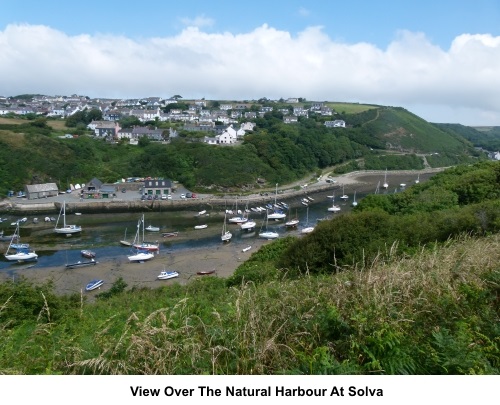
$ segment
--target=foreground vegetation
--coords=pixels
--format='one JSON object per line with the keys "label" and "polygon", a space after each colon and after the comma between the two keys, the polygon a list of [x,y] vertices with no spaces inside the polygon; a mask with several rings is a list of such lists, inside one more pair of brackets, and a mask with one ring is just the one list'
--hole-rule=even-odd
{"label": "foreground vegetation", "polygon": [[435,176],[426,183],[396,195],[378,196],[361,201],[356,210],[326,223],[304,238],[285,238],[264,246],[227,279],[203,278],[184,286],[174,285],[153,290],[129,288],[120,280],[94,303],[87,303],[82,295],[56,296],[50,284],[32,286],[27,280],[0,284],[0,373],[12,374],[498,374],[500,370],[500,266],[500,208],[498,204],[500,185],[500,163],[482,163],[457,168]]}

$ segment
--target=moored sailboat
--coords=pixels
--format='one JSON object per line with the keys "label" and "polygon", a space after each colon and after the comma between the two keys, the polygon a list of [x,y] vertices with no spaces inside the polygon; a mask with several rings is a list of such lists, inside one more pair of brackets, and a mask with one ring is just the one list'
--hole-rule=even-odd
{"label": "moored sailboat", "polygon": [[[147,251],[154,252],[159,250],[159,245],[157,241],[154,243],[145,241],[144,230],[145,232],[144,221],[144,215],[142,215],[142,218],[138,221],[136,236],[132,245],[134,248]],[[141,225],[142,223],[142,241],[139,241],[139,236]]]}
{"label": "moored sailboat", "polygon": [[265,231],[262,231],[262,228],[261,231],[259,233],[259,237],[264,238],[269,240],[271,239],[275,239],[279,237],[279,235],[278,233],[273,231],[269,231],[267,228],[269,216],[270,215],[266,215],[265,224]]}
{"label": "moored sailboat", "polygon": [[230,241],[232,237],[232,233],[231,232],[227,230],[226,218],[226,214],[225,213],[224,219],[221,237],[222,242],[228,242]]}
{"label": "moored sailboat", "polygon": [[[68,224],[66,222],[66,204],[64,200],[54,229],[54,232],[60,234],[64,234],[69,235],[77,233],[82,231],[82,227],[78,225]],[[59,222],[61,215],[63,218],[63,225],[62,227],[58,227]]]}
{"label": "moored sailboat", "polygon": [[387,181],[387,170],[386,168],[385,173],[383,187],[385,189],[387,189],[389,185]]}
{"label": "moored sailboat", "polygon": [[15,249],[15,253],[9,253],[11,249],[14,249],[12,245],[14,244],[13,241],[15,240],[19,241],[16,243],[20,244],[19,240],[20,238],[19,233],[20,235],[19,228],[19,223],[17,223],[15,232],[13,237],[10,241],[9,245],[4,255],[5,258],[10,261],[16,261],[21,262],[33,260],[38,260],[38,255],[33,251],[28,248],[23,247]]}

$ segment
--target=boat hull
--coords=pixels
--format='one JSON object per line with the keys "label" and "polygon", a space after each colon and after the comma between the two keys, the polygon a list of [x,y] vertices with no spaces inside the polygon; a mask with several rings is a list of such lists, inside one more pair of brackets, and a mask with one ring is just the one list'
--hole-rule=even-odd
{"label": "boat hull", "polygon": [[82,231],[82,229],[80,226],[72,225],[68,225],[68,226],[60,228],[55,228],[54,231],[55,233],[60,234],[72,234],[77,233]]}
{"label": "boat hull", "polygon": [[203,276],[208,275],[215,274],[215,270],[212,270],[208,271],[201,271],[197,272],[197,275]]}
{"label": "boat hull", "polygon": [[259,233],[259,237],[267,239],[275,239],[279,237],[279,234],[275,232],[261,232],[263,233]]}
{"label": "boat hull", "polygon": [[87,250],[82,250],[81,253],[82,256],[90,259],[95,258],[96,255],[95,252]]}
{"label": "boat hull", "polygon": [[86,288],[86,291],[91,291],[101,287],[103,284],[104,283],[103,280],[94,280],[87,284]]}
{"label": "boat hull", "polygon": [[179,273],[175,271],[163,271],[156,277],[160,280],[165,280],[174,278],[179,277]]}
{"label": "boat hull", "polygon": [[128,256],[128,260],[131,262],[142,262],[150,260],[155,257],[153,253],[139,253],[134,255]]}
{"label": "boat hull", "polygon": [[133,248],[142,250],[146,250],[150,252],[158,251],[159,250],[159,246],[154,244],[150,244],[144,243],[142,244],[132,244]]}
{"label": "boat hull", "polygon": [[68,264],[67,263],[66,268],[75,268],[88,266],[92,265],[96,265],[97,263],[96,261],[92,259],[93,260],[82,262],[81,261],[74,263]]}
{"label": "boat hull", "polygon": [[38,255],[36,253],[32,252],[27,253],[17,252],[18,253],[4,255],[5,258],[10,261],[16,261],[21,262],[25,261],[36,260],[38,259]]}
{"label": "boat hull", "polygon": [[242,223],[240,226],[240,228],[243,230],[249,230],[255,228],[257,224],[253,221],[249,221],[245,223]]}

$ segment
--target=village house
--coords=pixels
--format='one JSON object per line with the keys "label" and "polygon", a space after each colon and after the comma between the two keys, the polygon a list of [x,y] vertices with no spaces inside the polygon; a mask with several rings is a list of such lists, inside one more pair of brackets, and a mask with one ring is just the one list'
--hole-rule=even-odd
{"label": "village house", "polygon": [[87,129],[88,128],[94,131],[95,137],[102,138],[116,138],[121,128],[118,122],[104,121],[93,121],[87,125]]}
{"label": "village house", "polygon": [[324,125],[328,128],[336,128],[340,127],[344,128],[346,125],[344,120],[335,120],[333,121],[325,121]]}
{"label": "village house", "polygon": [[218,136],[212,137],[205,136],[203,140],[204,143],[211,145],[217,145],[218,143]]}
{"label": "village house", "polygon": [[285,116],[284,118],[283,116],[283,121],[285,124],[296,123],[298,122],[298,117],[296,116]]}
{"label": "village house", "polygon": [[307,117],[308,115],[308,110],[302,107],[294,107],[293,110],[293,114],[298,117],[298,116],[302,116]]}
{"label": "village house", "polygon": [[96,178],[92,178],[84,187],[81,188],[80,197],[84,199],[105,199],[112,198],[116,196],[116,185],[109,185],[103,184],[103,182]]}
{"label": "village house", "polygon": [[162,194],[163,195],[167,195],[171,194],[172,186],[172,180],[156,179],[145,179],[143,189],[143,195],[159,196],[156,198],[160,198]]}
{"label": "village house", "polygon": [[25,185],[24,189],[26,197],[30,200],[44,198],[48,197],[57,196],[59,191],[56,183],[46,183],[42,184]]}
{"label": "village house", "polygon": [[143,136],[147,137],[153,141],[163,141],[164,139],[163,132],[165,131],[162,129],[137,126],[130,128],[125,128],[120,130],[117,135],[118,139],[127,139],[137,141]]}

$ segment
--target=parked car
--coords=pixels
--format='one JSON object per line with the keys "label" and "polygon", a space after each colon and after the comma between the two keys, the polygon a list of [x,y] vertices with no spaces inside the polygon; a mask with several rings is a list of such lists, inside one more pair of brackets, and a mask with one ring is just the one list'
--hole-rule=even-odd
{"label": "parked car", "polygon": [[167,197],[168,200],[172,200],[172,195],[168,194]]}
{"label": "parked car", "polygon": [[180,197],[181,199],[185,199],[186,197],[186,195],[185,194],[181,194]]}
{"label": "parked car", "polygon": [[147,198],[149,200],[153,200],[153,196],[152,195],[148,195]]}
{"label": "parked car", "polygon": [[194,193],[192,193],[191,198],[197,198],[197,195]]}
{"label": "parked car", "polygon": [[192,198],[192,193],[189,192],[185,194],[185,197],[188,198]]}
{"label": "parked car", "polygon": [[166,194],[162,194],[161,197],[162,200],[166,200],[167,199],[167,195]]}
{"label": "parked car", "polygon": [[146,195],[141,195],[141,200],[146,200]]}

